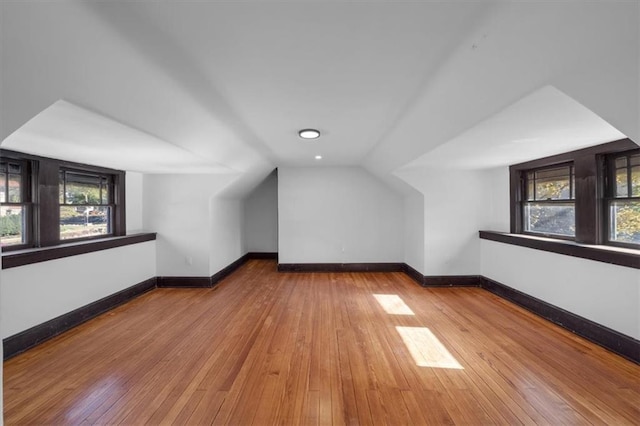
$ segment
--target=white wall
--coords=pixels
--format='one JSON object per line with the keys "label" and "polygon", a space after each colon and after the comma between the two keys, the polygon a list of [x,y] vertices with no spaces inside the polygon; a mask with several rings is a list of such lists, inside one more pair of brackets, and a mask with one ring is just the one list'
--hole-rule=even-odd
{"label": "white wall", "polygon": [[[212,228],[210,209],[210,200],[235,179],[232,175],[144,175],[143,182],[144,187],[143,202],[143,225],[145,230],[157,232],[157,272],[159,276],[210,276],[210,255]],[[225,241],[218,241],[217,245],[224,245]]]}
{"label": "white wall", "polygon": [[157,276],[209,276],[236,260],[245,253],[243,229],[243,214],[241,200],[218,195],[236,179],[237,175],[211,174],[209,175],[144,175],[144,185],[143,224],[145,230],[157,232]]}
{"label": "white wall", "polygon": [[[640,335],[640,270],[480,239],[478,230],[509,231],[509,172],[507,166],[495,169],[480,171],[452,170],[448,171],[416,170],[404,173],[402,177],[424,193],[425,261],[424,275],[450,275],[479,274],[578,315],[637,339]],[[413,206],[414,213],[420,210]]]}
{"label": "white wall", "polygon": [[212,275],[218,272],[230,264],[237,260],[247,252],[244,242],[243,215],[243,202],[237,199],[230,199],[219,197],[215,197],[210,200],[209,210],[210,214],[209,220],[211,225],[209,234],[210,238],[209,242],[210,246],[208,253],[209,257],[209,271],[208,275]]}
{"label": "white wall", "polygon": [[156,276],[156,241],[142,243],[13,268],[2,270],[2,285],[0,289],[0,309],[2,313],[2,339],[15,334]]}
{"label": "white wall", "polygon": [[318,167],[314,168],[279,168],[278,173],[278,194],[279,262],[284,263],[336,263],[379,262],[404,262],[403,199],[377,179],[360,167]]}
{"label": "white wall", "polygon": [[[424,196],[423,217],[424,229],[423,268],[420,272],[426,275],[476,275],[480,273],[480,254],[478,230],[486,228],[486,224],[491,220],[493,210],[490,186],[496,171],[440,170],[422,168],[403,172],[400,177],[419,191]],[[406,215],[420,215],[420,208],[416,206],[408,206],[413,210]]]}
{"label": "white wall", "polygon": [[277,170],[273,172],[250,193],[244,201],[244,221],[246,248],[248,252],[278,252],[278,185]]}
{"label": "white wall", "polygon": [[636,339],[640,339],[640,270],[516,246],[485,240],[481,240],[482,275],[556,306],[576,314]]}
{"label": "white wall", "polygon": [[405,196],[404,201],[404,262],[419,272],[424,274],[424,247],[425,235],[424,231],[425,227],[424,216],[424,198],[422,194],[416,191],[415,194]]}
{"label": "white wall", "polygon": [[143,175],[140,173],[127,171],[125,180],[126,184],[125,192],[126,214],[126,230],[127,234],[132,234],[140,232],[143,230]]}
{"label": "white wall", "polygon": [[[640,270],[619,266],[496,242],[480,239],[480,253],[481,263],[480,274],[515,289],[637,339],[640,335]],[[496,170],[481,173],[484,189],[482,204],[475,205],[475,209],[486,208],[487,215],[482,221],[482,229],[509,232],[509,172],[507,166]]]}

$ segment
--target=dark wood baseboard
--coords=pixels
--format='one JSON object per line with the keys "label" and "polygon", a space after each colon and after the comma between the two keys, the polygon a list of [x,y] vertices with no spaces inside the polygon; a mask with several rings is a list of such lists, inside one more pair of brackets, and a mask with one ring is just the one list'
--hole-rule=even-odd
{"label": "dark wood baseboard", "polygon": [[427,276],[423,275],[418,271],[406,263],[403,266],[404,272],[418,284],[424,287],[481,287],[482,283],[481,276],[477,275],[456,275],[434,276]]}
{"label": "dark wood baseboard", "polygon": [[248,255],[250,254],[246,254],[241,257],[218,272],[210,277],[211,286],[215,285],[228,276],[234,272],[248,260],[252,258]]}
{"label": "dark wood baseboard", "polygon": [[634,362],[640,364],[640,341],[582,317],[495,281],[485,277],[481,277],[482,287],[487,290],[526,309],[537,315],[558,325],[582,337]]}
{"label": "dark wood baseboard", "polygon": [[194,276],[190,277],[170,276],[158,276],[157,279],[157,288],[208,288],[212,287],[211,277],[206,277]]}
{"label": "dark wood baseboard", "polygon": [[278,258],[278,252],[250,252],[245,255],[248,259],[272,259],[277,260]]}
{"label": "dark wood baseboard", "polygon": [[101,314],[127,302],[157,287],[155,277],[132,286],[106,297],[70,312],[9,337],[3,339],[3,350],[4,359],[6,360],[79,325]]}
{"label": "dark wood baseboard", "polygon": [[481,277],[477,275],[447,275],[443,276],[424,276],[422,286],[427,287],[481,287],[482,284]]}
{"label": "dark wood baseboard", "polygon": [[239,258],[210,277],[203,276],[195,277],[162,276],[158,278],[158,287],[163,288],[209,288],[213,287],[240,267],[250,259],[273,259],[277,260],[278,256],[278,252],[249,252]]}
{"label": "dark wood baseboard", "polygon": [[422,286],[424,282],[424,275],[423,275],[418,271],[409,265],[405,263],[404,264],[403,266],[405,274],[409,276],[412,279],[418,284]]}
{"label": "dark wood baseboard", "polygon": [[405,272],[405,263],[278,263],[278,271],[283,272]]}
{"label": "dark wood baseboard", "polygon": [[137,297],[142,294],[155,288],[210,288],[242,266],[248,259],[277,259],[277,253],[247,253],[211,277],[170,277],[166,276],[154,277],[70,312],[9,337],[3,339],[4,360],[8,359],[52,338]]}
{"label": "dark wood baseboard", "polygon": [[456,276],[425,276],[407,264],[404,264],[404,272],[418,284],[424,287],[480,287],[520,306],[541,317],[615,353],[636,363],[640,363],[640,341],[587,319],[495,281],[480,275]]}
{"label": "dark wood baseboard", "polygon": [[[425,276],[405,263],[353,263],[341,264],[320,263],[316,264],[278,264],[278,271],[287,272],[404,272],[417,283],[424,287],[480,287],[516,304],[566,329],[632,361],[640,364],[640,342],[632,338],[601,325],[485,277],[477,275],[447,276]],[[277,253],[247,253],[211,277],[155,277],[22,332],[3,340],[5,360],[126,302],[156,287],[183,287],[210,288],[235,271],[249,259],[277,259]]]}

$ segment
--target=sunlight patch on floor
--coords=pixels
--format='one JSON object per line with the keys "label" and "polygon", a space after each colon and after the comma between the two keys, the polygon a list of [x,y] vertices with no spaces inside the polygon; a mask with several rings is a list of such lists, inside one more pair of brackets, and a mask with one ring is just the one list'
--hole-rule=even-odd
{"label": "sunlight patch on floor", "polygon": [[415,315],[414,313],[404,302],[398,295],[386,294],[373,294],[374,297],[381,306],[385,311],[386,313],[394,315]]}
{"label": "sunlight patch on floor", "polygon": [[396,326],[396,329],[413,358],[417,366],[424,367],[455,369],[464,369],[428,327],[410,327]]}

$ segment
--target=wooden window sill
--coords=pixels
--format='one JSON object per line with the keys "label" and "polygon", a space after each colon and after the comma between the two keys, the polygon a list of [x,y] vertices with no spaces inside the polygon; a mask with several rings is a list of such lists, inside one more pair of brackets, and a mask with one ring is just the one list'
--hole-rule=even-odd
{"label": "wooden window sill", "polygon": [[479,237],[483,239],[535,249],[565,255],[628,267],[636,269],[640,269],[640,250],[609,246],[580,244],[571,241],[527,235],[488,231],[479,231]]}
{"label": "wooden window sill", "polygon": [[18,250],[6,252],[2,253],[2,269],[6,269],[21,266],[57,259],[79,255],[103,250],[151,241],[156,239],[156,233],[141,233],[125,236],[110,237],[102,239],[88,240],[68,243],[47,247]]}

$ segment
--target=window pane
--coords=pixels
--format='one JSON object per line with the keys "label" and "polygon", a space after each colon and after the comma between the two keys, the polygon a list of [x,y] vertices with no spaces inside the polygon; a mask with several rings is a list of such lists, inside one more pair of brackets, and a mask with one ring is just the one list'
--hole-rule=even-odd
{"label": "window pane", "polygon": [[609,237],[610,241],[636,244],[640,244],[640,201],[612,201],[610,207],[610,233]]}
{"label": "window pane", "polygon": [[534,201],[535,199],[534,182],[533,177],[533,173],[529,173],[528,175],[527,186],[527,192],[526,196],[528,201]]}
{"label": "window pane", "polygon": [[101,181],[101,190],[102,188],[101,195],[101,203],[104,204],[109,204],[109,188],[108,181],[106,178],[102,178]]}
{"label": "window pane", "polygon": [[569,166],[557,168],[537,171],[535,173],[535,200],[554,200],[571,199],[571,167]]}
{"label": "window pane", "polygon": [[65,186],[64,187],[65,172],[60,170],[59,175],[59,203],[61,204],[65,204],[65,196],[64,198]]}
{"label": "window pane", "polygon": [[632,166],[640,166],[640,154],[635,154],[637,155],[632,155],[629,159],[629,165]]}
{"label": "window pane", "polygon": [[575,207],[574,203],[526,203],[524,210],[524,227],[527,232],[568,236],[575,236]]}
{"label": "window pane", "polygon": [[64,240],[110,234],[111,232],[111,208],[106,206],[60,206],[60,239]]}
{"label": "window pane", "polygon": [[19,206],[2,206],[0,209],[0,242],[2,246],[7,246],[21,244],[25,244],[24,220],[23,207]]}
{"label": "window pane", "polygon": [[18,174],[9,174],[8,191],[9,191],[8,198],[8,202],[13,203],[21,203],[22,201],[21,191],[22,183],[21,185],[22,176]]}
{"label": "window pane", "polygon": [[615,173],[615,197],[628,197],[628,189],[627,168],[617,169]]}
{"label": "window pane", "polygon": [[3,202],[7,202],[6,185],[6,174],[0,174],[0,202],[5,203]]}
{"label": "window pane", "polygon": [[635,197],[640,196],[640,166],[636,166],[631,168],[632,192],[631,196]]}
{"label": "window pane", "polygon": [[620,157],[615,160],[615,168],[626,168],[627,164],[627,158],[625,157]]}
{"label": "window pane", "polygon": [[96,205],[101,204],[100,189],[100,176],[79,174],[67,172],[65,175],[66,181],[66,204],[81,205]]}

